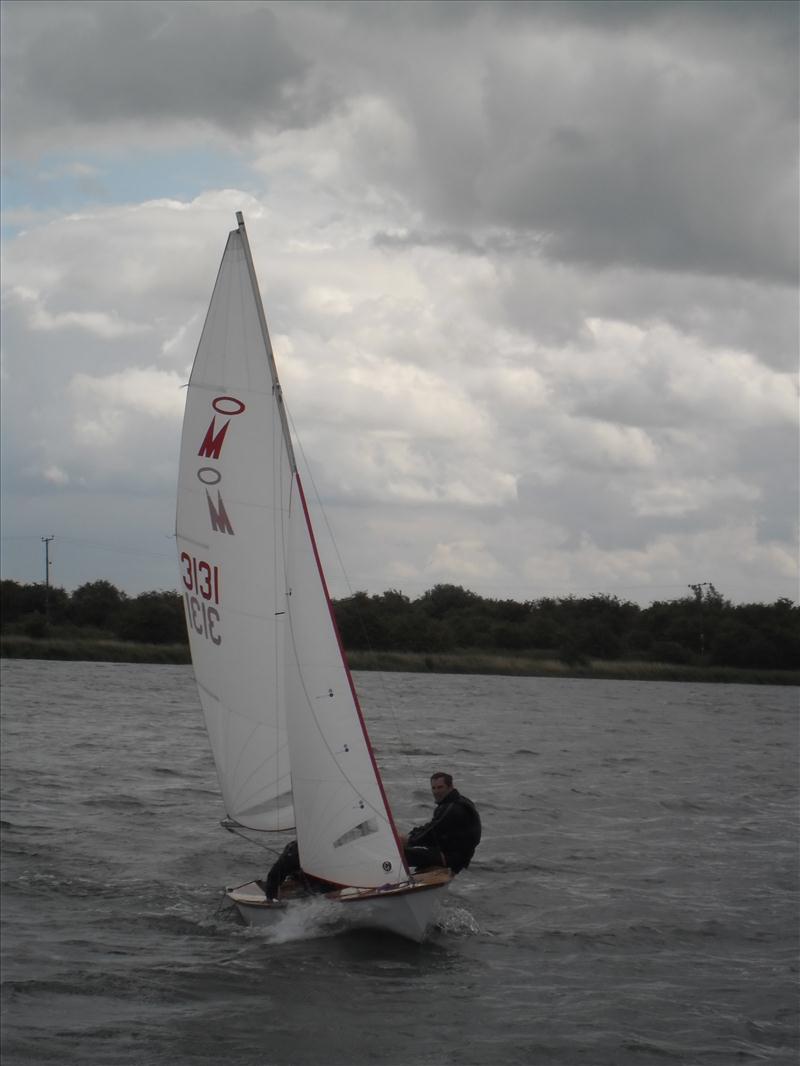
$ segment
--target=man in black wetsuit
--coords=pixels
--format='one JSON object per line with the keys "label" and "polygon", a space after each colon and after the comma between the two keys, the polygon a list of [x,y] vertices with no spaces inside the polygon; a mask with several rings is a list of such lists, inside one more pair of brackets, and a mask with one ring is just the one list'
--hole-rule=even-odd
{"label": "man in black wetsuit", "polygon": [[431,788],[436,805],[432,819],[425,825],[412,829],[408,835],[400,835],[408,865],[416,868],[427,866],[448,866],[454,874],[468,866],[481,837],[481,820],[475,805],[453,787],[452,775],[437,771],[431,778]]}

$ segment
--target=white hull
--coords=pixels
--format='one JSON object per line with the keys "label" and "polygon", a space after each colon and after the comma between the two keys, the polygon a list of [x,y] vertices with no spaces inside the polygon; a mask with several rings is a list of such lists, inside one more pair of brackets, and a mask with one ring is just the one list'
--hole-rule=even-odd
{"label": "white hull", "polygon": [[[433,923],[443,894],[452,878],[449,872],[442,871],[435,874],[429,874],[391,889],[360,890],[347,888],[315,898],[324,900],[340,910],[336,917],[340,916],[346,928],[368,928],[390,932],[419,943],[424,941]],[[302,905],[302,899],[274,902],[267,901],[262,890],[254,882],[227,890],[227,896],[235,905],[239,913],[248,925],[274,927],[289,910]]]}

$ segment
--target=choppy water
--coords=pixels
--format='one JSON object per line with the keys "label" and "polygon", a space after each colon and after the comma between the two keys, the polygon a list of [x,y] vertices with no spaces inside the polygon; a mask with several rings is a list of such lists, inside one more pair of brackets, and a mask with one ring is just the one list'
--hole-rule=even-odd
{"label": "choppy water", "polygon": [[242,928],[217,911],[221,886],[262,873],[270,857],[216,827],[223,813],[189,668],[8,661],[3,663],[3,1046],[5,1066],[39,1063],[283,1066],[287,1064],[525,1064],[615,1066],[676,1062],[699,1066],[796,1062],[798,962],[797,691],[789,689],[598,681],[362,674],[357,681],[400,827],[428,818],[428,773],[449,767],[484,814],[484,844],[445,902],[440,927],[426,945],[331,926],[323,904],[272,932]]}

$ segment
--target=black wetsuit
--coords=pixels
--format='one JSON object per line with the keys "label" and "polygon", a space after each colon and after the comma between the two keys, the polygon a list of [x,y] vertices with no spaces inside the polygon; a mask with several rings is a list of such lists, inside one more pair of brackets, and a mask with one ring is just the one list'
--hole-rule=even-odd
{"label": "black wetsuit", "polygon": [[444,857],[446,864],[454,874],[467,867],[481,838],[481,822],[479,814],[473,802],[460,794],[456,789],[452,789],[436,806],[431,821],[422,826],[412,829],[408,837],[406,857],[411,866],[439,865],[438,852]]}

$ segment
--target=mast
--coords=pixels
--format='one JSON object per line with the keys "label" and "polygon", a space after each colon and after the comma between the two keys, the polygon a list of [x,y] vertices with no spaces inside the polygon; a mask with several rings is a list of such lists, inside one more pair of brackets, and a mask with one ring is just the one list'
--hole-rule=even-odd
{"label": "mast", "polygon": [[285,407],[283,402],[281,385],[279,380],[264,310],[242,211],[237,211],[236,216],[238,231],[244,251],[253,290],[260,325],[268,359],[268,363],[273,384],[273,393],[275,398],[288,455],[290,466],[293,474],[297,475],[297,467]]}

